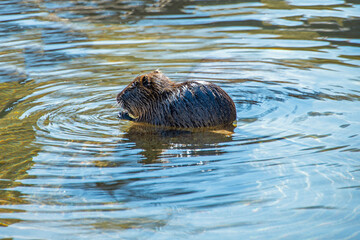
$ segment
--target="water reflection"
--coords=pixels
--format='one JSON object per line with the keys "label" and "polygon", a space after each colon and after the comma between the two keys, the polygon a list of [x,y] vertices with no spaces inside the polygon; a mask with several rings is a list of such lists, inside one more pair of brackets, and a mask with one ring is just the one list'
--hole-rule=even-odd
{"label": "water reflection", "polygon": [[[185,130],[177,129],[172,129],[159,127],[155,127],[150,125],[134,123],[125,131],[123,138],[125,143],[135,143],[132,149],[142,149],[141,154],[145,157],[141,162],[145,164],[168,161],[167,159],[177,157],[186,157],[206,155],[220,155],[223,153],[221,145],[232,140],[231,136],[235,127],[229,127],[226,129],[205,129],[197,130],[183,129]],[[166,154],[167,149],[177,150],[178,153],[174,154]]]}
{"label": "water reflection", "polygon": [[116,1],[100,0],[90,2],[68,1],[64,4],[59,3],[61,2],[44,3],[48,10],[53,12],[60,17],[80,21],[104,22],[119,23],[134,23],[148,16],[154,16],[176,14],[184,14],[183,8],[191,3],[191,1],[185,0],[180,1],[176,0],[157,1],[151,0],[139,1],[133,2],[117,0]]}
{"label": "water reflection", "polygon": [[[359,112],[359,4],[354,0],[298,1],[293,0],[209,1],[32,1],[11,0],[0,2],[0,205],[0,238],[66,239],[71,238],[138,238],[151,239],[193,238],[203,239],[224,238],[293,239],[297,238],[352,239],[358,238],[359,206]],[[170,130],[118,121],[115,95],[132,80],[135,74],[160,68],[175,81],[202,80],[214,82],[227,91],[236,104],[239,113],[235,129],[202,131]]]}

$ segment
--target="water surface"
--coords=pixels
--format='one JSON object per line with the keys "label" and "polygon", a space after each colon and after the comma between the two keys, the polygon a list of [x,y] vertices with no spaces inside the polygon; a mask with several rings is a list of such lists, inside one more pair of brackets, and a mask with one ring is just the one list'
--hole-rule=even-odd
{"label": "water surface", "polygon": [[[10,239],[227,239],[360,239],[360,103],[360,4],[353,0],[297,1],[293,0],[211,1],[190,0],[180,1],[43,1],[8,0],[0,3],[0,237]],[[178,130],[170,131],[117,119],[116,95],[138,74],[160,69],[174,81],[201,80],[216,83],[229,93],[237,107],[237,120],[234,130]]]}

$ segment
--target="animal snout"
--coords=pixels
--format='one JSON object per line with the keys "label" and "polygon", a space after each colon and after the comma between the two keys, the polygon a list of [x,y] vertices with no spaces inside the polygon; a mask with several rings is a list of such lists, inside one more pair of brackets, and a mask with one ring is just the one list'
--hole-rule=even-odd
{"label": "animal snout", "polygon": [[126,98],[126,94],[127,96],[125,89],[119,93],[118,94],[116,98],[116,99],[119,104],[122,100],[123,101],[124,98]]}

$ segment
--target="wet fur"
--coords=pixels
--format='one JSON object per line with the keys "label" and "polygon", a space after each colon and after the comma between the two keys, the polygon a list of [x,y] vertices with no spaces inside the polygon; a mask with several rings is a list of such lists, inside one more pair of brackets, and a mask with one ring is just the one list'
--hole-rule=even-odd
{"label": "wet fur", "polygon": [[208,82],[187,81],[182,83],[175,83],[171,81],[160,71],[156,71],[136,77],[126,88],[117,95],[117,101],[124,110],[118,115],[122,118],[140,122],[144,122],[156,125],[165,126],[187,128],[208,127],[222,125],[230,125],[236,118],[236,111],[234,103],[225,91],[216,85]]}

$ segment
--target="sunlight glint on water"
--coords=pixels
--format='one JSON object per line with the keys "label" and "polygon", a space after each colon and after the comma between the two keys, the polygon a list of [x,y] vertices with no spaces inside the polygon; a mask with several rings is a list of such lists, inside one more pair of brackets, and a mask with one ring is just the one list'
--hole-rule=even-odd
{"label": "sunlight glint on water", "polygon": [[[9,0],[0,3],[0,111],[0,238],[30,239],[190,239],[359,239],[359,177],[360,109],[359,105],[360,5],[353,1],[267,1],[118,1],[38,1],[32,2]],[[115,97],[136,75],[159,69],[174,81],[197,80],[213,82],[227,91],[236,104],[238,117],[234,131],[170,131],[117,119],[118,108]]]}

